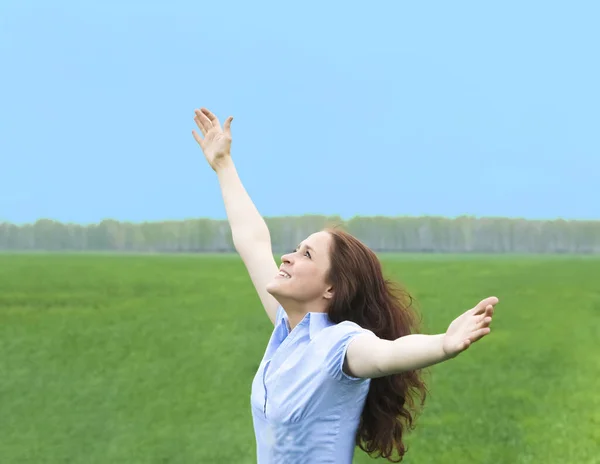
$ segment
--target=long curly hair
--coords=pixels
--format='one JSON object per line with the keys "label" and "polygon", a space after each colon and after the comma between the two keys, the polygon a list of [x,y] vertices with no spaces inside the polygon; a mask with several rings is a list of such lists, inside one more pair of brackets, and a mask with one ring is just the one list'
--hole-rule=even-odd
{"label": "long curly hair", "polygon": [[[371,331],[381,339],[392,340],[417,332],[420,319],[413,305],[414,301],[410,294],[398,285],[384,278],[381,265],[375,253],[354,236],[336,227],[323,229],[333,237],[330,255],[331,265],[328,278],[335,291],[327,313],[334,324],[348,319]],[[408,371],[393,375],[372,379],[356,437],[356,444],[372,457],[382,457],[391,462],[400,462],[408,450],[403,440],[406,431],[414,429],[417,414],[424,405],[427,394],[427,389],[420,371]]]}

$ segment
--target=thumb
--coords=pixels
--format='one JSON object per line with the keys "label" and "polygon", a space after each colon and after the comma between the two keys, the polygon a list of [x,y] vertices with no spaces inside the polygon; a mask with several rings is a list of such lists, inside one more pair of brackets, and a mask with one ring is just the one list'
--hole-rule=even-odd
{"label": "thumb", "polygon": [[202,138],[197,134],[195,130],[192,130],[192,134],[194,138],[200,146],[203,150],[204,149],[203,142]]}
{"label": "thumb", "polygon": [[469,347],[470,347],[471,343],[470,339],[465,339],[461,345],[461,349],[460,352],[466,351]]}
{"label": "thumb", "polygon": [[224,125],[224,131],[227,135],[231,136],[231,123],[233,119],[232,115],[231,117],[230,115],[225,122]]}

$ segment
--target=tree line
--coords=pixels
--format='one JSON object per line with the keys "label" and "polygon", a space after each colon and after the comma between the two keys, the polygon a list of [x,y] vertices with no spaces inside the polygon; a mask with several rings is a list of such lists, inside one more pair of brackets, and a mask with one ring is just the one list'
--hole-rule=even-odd
{"label": "tree line", "polygon": [[[355,217],[345,221],[336,216],[307,215],[303,216],[265,218],[271,234],[273,252],[278,253],[289,251],[310,234],[329,226],[340,227],[354,235],[376,252],[417,252],[468,253],[564,253],[581,254],[600,253],[600,221],[542,220],[462,216],[456,218],[434,217]],[[41,219],[32,224],[17,225],[6,222],[0,223],[0,250],[151,252],[234,252],[230,229],[227,220],[201,219],[174,221],[132,223],[106,219],[97,224],[83,225]]]}

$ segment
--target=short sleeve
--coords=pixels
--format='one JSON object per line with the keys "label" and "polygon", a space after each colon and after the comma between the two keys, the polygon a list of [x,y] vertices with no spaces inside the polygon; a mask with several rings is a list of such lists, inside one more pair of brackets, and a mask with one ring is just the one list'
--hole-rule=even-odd
{"label": "short sleeve", "polygon": [[344,383],[351,383],[363,381],[367,379],[350,376],[343,371],[343,367],[348,346],[353,339],[357,336],[365,333],[375,335],[371,331],[363,328],[351,321],[345,321],[328,329],[326,354],[325,363],[325,368],[329,375],[335,379]]}

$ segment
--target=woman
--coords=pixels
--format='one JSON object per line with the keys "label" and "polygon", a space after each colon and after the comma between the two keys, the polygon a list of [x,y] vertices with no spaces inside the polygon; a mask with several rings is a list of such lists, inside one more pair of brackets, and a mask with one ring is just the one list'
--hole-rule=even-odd
{"label": "woman", "polygon": [[369,454],[393,460],[394,453],[400,461],[405,452],[402,433],[413,426],[415,404],[411,394],[418,393],[423,404],[426,390],[418,370],[454,357],[490,332],[489,327],[497,298],[486,298],[453,321],[444,334],[430,335],[416,334],[416,316],[410,305],[410,298],[384,279],[379,261],[374,253],[354,237],[340,230],[329,229],[312,234],[291,253],[284,255],[279,269],[273,258],[269,230],[242,185],[230,155],[232,116],[222,126],[214,114],[204,108],[195,112],[195,121],[203,137],[192,131],[208,162],[218,176],[235,247],[243,261],[274,329],[262,361],[252,384],[251,405],[259,464],[286,463],[351,463],[356,444]]}

